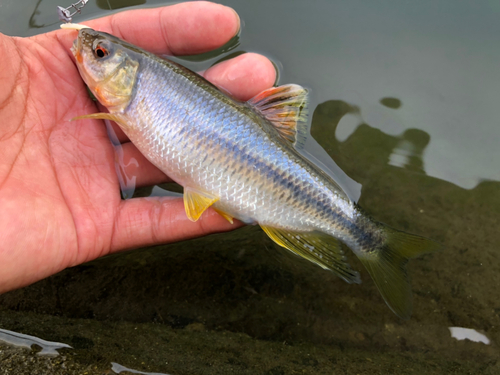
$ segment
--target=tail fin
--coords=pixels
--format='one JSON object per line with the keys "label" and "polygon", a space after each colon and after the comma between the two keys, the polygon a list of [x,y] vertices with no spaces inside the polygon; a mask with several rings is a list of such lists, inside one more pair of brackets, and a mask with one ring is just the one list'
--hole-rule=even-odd
{"label": "tail fin", "polygon": [[410,282],[406,267],[408,260],[421,254],[437,251],[441,248],[441,245],[434,241],[420,236],[408,234],[388,227],[384,227],[387,238],[385,245],[380,249],[370,254],[365,257],[361,256],[359,258],[370,274],[387,304],[392,311],[402,319],[407,319],[411,316],[412,308],[412,295]]}

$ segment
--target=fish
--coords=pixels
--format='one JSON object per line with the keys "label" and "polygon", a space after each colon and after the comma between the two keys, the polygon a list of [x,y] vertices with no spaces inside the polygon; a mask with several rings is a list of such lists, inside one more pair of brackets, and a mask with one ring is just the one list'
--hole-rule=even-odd
{"label": "fish", "polygon": [[184,188],[183,197],[187,217],[194,222],[210,207],[230,222],[236,219],[248,224],[258,224],[275,243],[333,273],[349,283],[361,283],[360,275],[349,264],[343,247],[349,248],[364,265],[390,309],[399,317],[408,320],[412,311],[412,292],[406,265],[410,258],[438,250],[441,246],[433,240],[394,229],[373,219],[358,206],[332,177],[300,153],[308,136],[308,90],[297,84],[287,84],[267,89],[245,102],[235,99],[186,67],[162,57],[157,56],[112,35],[77,25],[78,35],[71,48],[80,75],[92,93],[109,112],[80,115],[74,119],[108,119],[116,122],[141,153],[153,164]]}

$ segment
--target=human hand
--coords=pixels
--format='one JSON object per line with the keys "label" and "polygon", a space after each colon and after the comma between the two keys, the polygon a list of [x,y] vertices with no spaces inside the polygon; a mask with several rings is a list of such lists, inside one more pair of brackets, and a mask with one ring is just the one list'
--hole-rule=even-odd
{"label": "human hand", "polygon": [[[242,224],[232,225],[212,210],[208,210],[198,222],[191,222],[185,214],[182,199],[164,198],[136,198],[124,201],[120,197],[120,188],[114,165],[115,155],[102,120],[89,120],[77,124],[67,121],[75,116],[97,112],[96,104],[90,99],[74,63],[69,47],[77,36],[75,31],[59,30],[29,38],[13,38],[0,34],[0,164],[0,293],[32,283],[69,267],[121,250],[177,241],[233,229]],[[128,11],[86,22],[89,27],[110,33],[156,54],[196,54],[217,48],[229,41],[239,30],[239,18],[232,9],[211,3],[195,2],[154,9]],[[272,85],[275,80],[275,69],[267,58],[254,54],[244,54],[208,69],[204,74],[207,79],[230,92],[239,99],[246,100]],[[115,128],[122,143],[125,163],[134,157],[140,165],[135,171],[137,187],[170,181],[168,177],[148,162],[126,138],[122,132]]]}

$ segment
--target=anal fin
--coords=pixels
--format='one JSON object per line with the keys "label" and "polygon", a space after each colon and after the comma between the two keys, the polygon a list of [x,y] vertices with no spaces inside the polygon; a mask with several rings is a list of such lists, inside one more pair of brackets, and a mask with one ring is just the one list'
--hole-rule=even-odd
{"label": "anal fin", "polygon": [[230,223],[233,224],[233,220],[234,218],[230,215],[225,212],[214,207],[213,209],[220,215],[224,218]]}
{"label": "anal fin", "polygon": [[271,239],[279,245],[304,258],[318,265],[324,269],[328,269],[344,280],[349,283],[361,283],[359,273],[351,268],[344,255],[339,241],[331,236],[318,232],[299,232],[265,226],[261,225],[262,228]]}

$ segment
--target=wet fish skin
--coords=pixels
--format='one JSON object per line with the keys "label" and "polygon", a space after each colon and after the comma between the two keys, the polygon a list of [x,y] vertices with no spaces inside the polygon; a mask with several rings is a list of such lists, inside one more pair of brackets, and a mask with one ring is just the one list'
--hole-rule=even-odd
{"label": "wet fish skin", "polygon": [[116,121],[139,150],[156,166],[185,188],[187,215],[195,221],[207,207],[212,206],[229,220],[236,218],[247,223],[258,223],[276,243],[321,266],[334,272],[348,282],[360,283],[359,274],[351,268],[343,254],[339,240],[351,248],[368,270],[390,308],[400,317],[407,318],[411,313],[411,289],[404,265],[410,257],[438,249],[439,245],[427,239],[397,231],[373,220],[361,210],[329,176],[299,153],[300,141],[307,129],[303,118],[307,105],[307,91],[295,84],[271,89],[246,103],[235,100],[195,73],[179,65],[146,52],[111,35],[88,29],[81,29],[73,50],[82,77],[99,101],[107,107],[110,113],[87,115],[80,118],[108,118]]}

